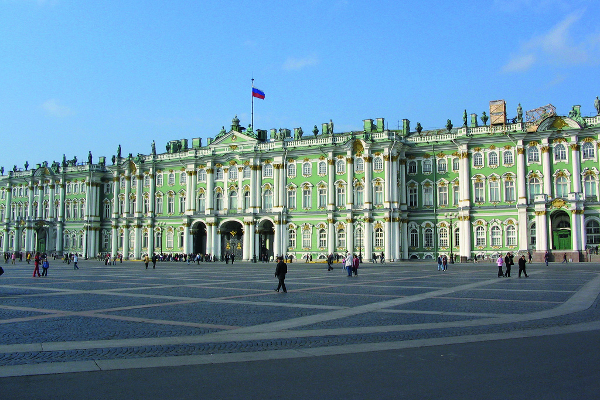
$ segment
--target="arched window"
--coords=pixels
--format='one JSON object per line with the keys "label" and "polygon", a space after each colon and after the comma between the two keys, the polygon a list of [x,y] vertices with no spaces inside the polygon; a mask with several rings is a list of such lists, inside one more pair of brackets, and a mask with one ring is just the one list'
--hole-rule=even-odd
{"label": "arched window", "polygon": [[339,184],[336,188],[336,206],[339,207],[343,207],[345,204],[345,195],[346,197],[345,190],[345,186]]}
{"label": "arched window", "polygon": [[453,160],[453,171],[459,171],[460,167],[460,159],[457,157],[456,156]]}
{"label": "arched window", "polygon": [[326,230],[324,229],[320,229],[319,232],[319,247],[322,248],[326,248],[327,246],[327,237]]}
{"label": "arched window", "polygon": [[302,200],[302,205],[304,209],[308,209],[312,207],[311,202],[311,192],[310,188],[305,188],[303,189]]}
{"label": "arched window", "polygon": [[268,178],[272,178],[273,176],[273,165],[271,164],[265,164],[264,166],[263,173],[263,177]]}
{"label": "arched window", "polygon": [[167,206],[167,212],[168,214],[172,214],[175,212],[174,203],[174,196],[173,194],[169,194],[167,200],[168,201]]}
{"label": "arched window", "polygon": [[142,240],[142,248],[148,249],[149,237],[148,231],[144,231],[143,233]]}
{"label": "arched window", "polygon": [[186,209],[186,197],[185,193],[180,193],[179,198],[179,213],[181,214],[185,213]]}
{"label": "arched window", "polygon": [[357,157],[355,161],[355,172],[360,173],[364,171],[364,159],[361,157]]}
{"label": "arched window", "polygon": [[501,241],[502,237],[501,230],[499,226],[493,226],[491,229],[491,245],[494,246],[501,246],[502,242]]}
{"label": "arched window", "polygon": [[324,187],[319,187],[318,192],[318,207],[321,208],[325,208],[327,205],[327,189]]}
{"label": "arched window", "polygon": [[251,198],[250,193],[249,191],[245,191],[244,194],[244,209],[249,209],[251,206],[250,200]]}
{"label": "arched window", "polygon": [[355,232],[354,235],[354,247],[359,249],[359,252],[363,252],[362,251],[364,240],[363,229],[360,227],[358,227]]}
{"label": "arched window", "polygon": [[160,187],[161,186],[163,186],[163,174],[161,173],[157,173],[156,178],[156,185]]}
{"label": "arched window", "polygon": [[187,181],[187,173],[184,171],[180,173],[180,177],[179,181],[180,185],[185,185]]}
{"label": "arched window", "polygon": [[529,180],[529,198],[530,202],[534,201],[535,196],[541,194],[541,183],[540,179],[534,177]]}
{"label": "arched window", "polygon": [[361,184],[355,187],[354,203],[356,207],[361,208],[364,206],[364,188]]}
{"label": "arched window", "polygon": [[311,231],[308,229],[306,229],[302,231],[302,244],[303,248],[311,248]]}
{"label": "arched window", "polygon": [[584,179],[584,189],[585,197],[589,199],[594,198],[597,196],[597,190],[596,177],[592,175],[587,175]]}
{"label": "arched window", "polygon": [[483,165],[483,157],[482,153],[478,152],[473,155],[473,165],[476,167],[482,167]]}
{"label": "arched window", "polygon": [[166,237],[166,246],[168,249],[172,249],[174,246],[174,234],[172,231],[168,231]]}
{"label": "arched window", "polygon": [[292,229],[291,228],[288,232],[288,247],[292,249],[294,249],[296,246],[296,230]]}
{"label": "arched window", "polygon": [[474,195],[475,199],[474,199],[476,203],[482,203],[485,201],[484,192],[484,183],[481,181],[476,181],[473,186],[474,188]]}
{"label": "arched window", "polygon": [[292,178],[296,176],[296,165],[293,163],[289,163],[287,167],[287,173],[288,177]]}
{"label": "arched window", "polygon": [[503,155],[504,159],[503,163],[505,164],[503,165],[510,165],[514,164],[513,152],[511,151],[505,151]]}
{"label": "arched window", "polygon": [[238,170],[236,166],[234,165],[229,168],[228,175],[228,179],[233,181],[238,179]]}
{"label": "arched window", "polygon": [[408,166],[408,174],[416,174],[417,172],[417,162],[415,161],[409,161]]}
{"label": "arched window", "polygon": [[384,245],[384,233],[382,228],[377,228],[375,231],[375,246],[378,247],[383,247]]}
{"label": "arched window", "polygon": [[431,228],[426,228],[424,231],[424,247],[428,248],[432,248],[434,244],[433,237],[433,229]]}
{"label": "arched window", "polygon": [[156,198],[155,210],[156,214],[162,214],[163,212],[163,199],[162,195],[158,194]]}
{"label": "arched window", "polygon": [[243,170],[243,179],[250,179],[251,177],[251,170],[249,166],[245,166]]}
{"label": "arched window", "polygon": [[595,220],[591,220],[586,223],[586,245],[600,245],[600,224]]}
{"label": "arched window", "polygon": [[498,156],[496,152],[490,152],[488,156],[488,162],[490,166],[497,166],[498,164]]}
{"label": "arched window", "polygon": [[517,244],[516,229],[514,225],[509,225],[506,230],[506,238],[507,246],[516,246]]}
{"label": "arched window", "polygon": [[423,174],[424,173],[428,173],[427,174],[432,172],[432,163],[430,159],[424,159],[422,163]]}
{"label": "arched window", "polygon": [[342,248],[346,247],[346,234],[344,229],[339,229],[337,232],[337,246],[338,248]]}
{"label": "arched window", "polygon": [[415,248],[419,247],[418,232],[419,231],[415,228],[412,228],[410,231],[410,247]]}
{"label": "arched window", "polygon": [[223,168],[219,167],[216,170],[215,176],[215,180],[223,180],[224,178],[224,173]]}
{"label": "arched window", "polygon": [[[327,173],[327,163],[324,161],[320,161],[318,164],[318,174],[321,175],[326,175]],[[302,173],[305,175],[306,175],[304,172]]]}
{"label": "arched window", "polygon": [[302,166],[302,170],[303,176],[311,176],[312,172],[312,167],[310,162],[304,162]]}
{"label": "arched window", "polygon": [[535,146],[531,146],[533,147],[529,147],[527,151],[527,158],[528,162],[532,163],[533,162],[539,162],[540,159],[539,154],[539,149]]}
{"label": "arched window", "polygon": [[341,159],[338,159],[336,162],[336,174],[344,174],[346,165],[345,161]]}
{"label": "arched window", "polygon": [[514,202],[516,197],[515,192],[515,188],[514,181],[512,180],[505,180],[504,185],[504,201],[507,202]]}
{"label": "arched window", "polygon": [[229,209],[231,210],[235,210],[238,208],[237,203],[238,195],[237,191],[231,191],[229,194]]}
{"label": "arched window", "polygon": [[531,246],[535,246],[536,244],[536,238],[537,234],[536,229],[536,224],[534,223],[530,225],[529,232],[529,243]]}
{"label": "arched window", "polygon": [[485,228],[482,226],[477,226],[476,230],[475,231],[475,238],[476,246],[480,247],[486,245],[486,241]]}
{"label": "arched window", "polygon": [[264,191],[263,202],[263,207],[265,210],[269,210],[272,209],[273,205],[273,192],[270,190],[266,190]]}
{"label": "arched window", "polygon": [[554,147],[554,157],[555,161],[564,161],[567,159],[567,155],[566,148],[563,144],[559,144]]}
{"label": "arched window", "polygon": [[149,187],[151,182],[150,177],[150,175],[146,174],[144,176],[143,184],[145,187]]}
{"label": "arched window", "polygon": [[439,246],[445,248],[449,246],[449,241],[448,228],[440,228],[439,231]]}
{"label": "arched window", "polygon": [[216,211],[222,211],[223,209],[223,195],[221,192],[217,192],[215,196],[215,207]]}
{"label": "arched window", "polygon": [[198,196],[198,201],[197,208],[198,212],[204,213],[205,212],[206,202],[206,198],[204,193],[200,193]]}
{"label": "arched window", "polygon": [[171,186],[175,184],[175,174],[174,172],[170,172],[168,175],[168,185]]}
{"label": "arched window", "polygon": [[294,189],[289,189],[287,193],[287,207],[290,209],[295,209],[296,207],[296,190]]}
{"label": "arched window", "polygon": [[568,193],[568,181],[566,177],[564,176],[559,176],[556,180],[556,196],[559,197],[567,197]]}
{"label": "arched window", "polygon": [[583,159],[591,159],[595,158],[595,148],[592,142],[585,142],[582,147],[582,155]]}
{"label": "arched window", "polygon": [[447,172],[447,163],[446,159],[440,159],[437,161],[438,173],[443,174]]}
{"label": "arched window", "polygon": [[207,174],[205,169],[200,169],[199,171],[198,169],[197,181],[200,182],[206,182],[207,178]]}
{"label": "arched window", "polygon": [[383,161],[382,157],[378,156],[376,156],[373,160],[373,166],[374,170],[378,171],[383,170]]}
{"label": "arched window", "polygon": [[383,205],[383,185],[379,181],[374,187],[374,205]]}

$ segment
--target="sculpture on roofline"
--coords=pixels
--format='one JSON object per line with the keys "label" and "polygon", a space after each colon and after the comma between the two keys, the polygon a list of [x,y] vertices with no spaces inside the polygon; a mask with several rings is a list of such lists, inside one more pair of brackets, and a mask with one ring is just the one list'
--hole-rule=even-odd
{"label": "sculpture on roofline", "polygon": [[452,130],[453,126],[453,125],[450,119],[448,119],[446,124],[446,128],[448,131],[449,133]]}
{"label": "sculpture on roofline", "polygon": [[91,151],[89,151],[88,158],[88,164],[92,165],[90,164],[92,164],[92,160],[93,160]]}
{"label": "sculpture on roofline", "polygon": [[334,124],[330,118],[330,122],[328,124],[328,129],[330,134],[333,135],[334,131],[333,128],[334,130]]}
{"label": "sculpture on roofline", "polygon": [[116,156],[119,160],[121,157],[121,145],[120,144],[118,145],[117,156]]}
{"label": "sculpture on roofline", "polygon": [[467,127],[467,113],[466,108],[463,113],[463,126]]}
{"label": "sculpture on roofline", "polygon": [[520,102],[517,109],[517,122],[522,122],[523,120],[523,112]]}
{"label": "sculpture on roofline", "polygon": [[597,95],[594,104],[594,106],[597,112],[597,115],[600,115],[600,100]]}
{"label": "sculpture on roofline", "polygon": [[316,138],[319,132],[319,130],[317,126],[318,125],[315,125],[312,132],[313,132],[313,134],[315,137]]}
{"label": "sculpture on roofline", "polygon": [[154,139],[151,145],[151,153],[154,157],[156,154],[156,147]]}
{"label": "sculpture on roofline", "polygon": [[29,164],[27,160],[24,165],[26,172],[28,169]]}

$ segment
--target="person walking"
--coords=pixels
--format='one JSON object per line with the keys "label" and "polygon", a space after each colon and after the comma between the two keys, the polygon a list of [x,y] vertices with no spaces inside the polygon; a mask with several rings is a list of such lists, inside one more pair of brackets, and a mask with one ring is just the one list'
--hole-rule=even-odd
{"label": "person walking", "polygon": [[381,264],[384,264],[385,260],[384,252],[381,252],[380,256]]}
{"label": "person walking", "polygon": [[283,260],[283,259],[280,255],[278,258],[278,262],[276,266],[275,275],[278,279],[278,285],[276,289],[275,288],[276,292],[279,292],[281,287],[282,288],[284,293],[288,293],[285,284],[285,277],[287,273],[287,265]]}
{"label": "person walking", "polygon": [[73,256],[74,270],[77,269],[77,270],[79,269],[78,264],[78,255],[76,252]]}
{"label": "person walking", "polygon": [[528,262],[531,263],[532,261],[532,255],[530,251],[528,251]]}
{"label": "person walking", "polygon": [[524,275],[526,277],[528,277],[527,273],[526,272],[526,262],[524,254],[519,260],[518,262],[519,268],[518,277],[520,278],[521,276],[522,271]]}
{"label": "person walking", "polygon": [[566,253],[563,253],[563,259],[562,263],[568,263],[567,258],[567,257]]}
{"label": "person walking", "polygon": [[546,251],[544,257],[545,265],[548,266],[549,258],[549,253],[550,252]]}
{"label": "person walking", "polygon": [[40,262],[40,253],[38,252],[37,251],[34,260],[34,266],[33,277],[36,277],[36,272],[37,274],[37,276],[40,277],[40,268],[39,270]]}
{"label": "person walking", "polygon": [[348,277],[352,277],[352,272],[353,258],[351,254],[352,253],[348,253],[345,259],[345,263],[344,264],[347,271],[347,275]]}
{"label": "person walking", "polygon": [[506,272],[504,273],[504,277],[510,277],[511,268],[512,262],[513,264],[512,258],[510,253],[507,253],[505,259],[504,257],[504,261],[506,266]]}
{"label": "person walking", "polygon": [[437,270],[440,271],[442,270],[442,260],[441,256],[438,256],[437,259]]}
{"label": "person walking", "polygon": [[504,276],[503,269],[504,260],[502,256],[500,254],[497,259],[498,273],[498,277],[502,277]]}
{"label": "person walking", "polygon": [[144,258],[145,268],[148,269],[148,267],[150,260],[148,254],[146,254]]}
{"label": "person walking", "polygon": [[153,268],[154,269],[155,269],[157,260],[157,256],[156,253],[154,253],[152,258]]}
{"label": "person walking", "polygon": [[358,270],[360,262],[359,257],[355,255],[353,259],[352,271],[355,277],[356,276],[358,275]]}
{"label": "person walking", "polygon": [[442,263],[442,270],[445,271],[447,270],[448,262],[447,256],[443,256]]}
{"label": "person walking", "polygon": [[333,270],[332,264],[333,262],[333,255],[330,253],[327,258],[327,270],[329,271]]}
{"label": "person walking", "polygon": [[45,258],[42,264],[42,276],[48,276],[48,273],[49,263],[47,258]]}

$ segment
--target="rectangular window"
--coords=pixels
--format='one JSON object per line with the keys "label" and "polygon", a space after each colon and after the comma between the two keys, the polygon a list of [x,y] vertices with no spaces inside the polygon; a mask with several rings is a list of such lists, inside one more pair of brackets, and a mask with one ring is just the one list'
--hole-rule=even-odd
{"label": "rectangular window", "polygon": [[439,186],[438,189],[438,205],[441,206],[447,206],[448,204],[448,187],[446,186]]}
{"label": "rectangular window", "polygon": [[327,204],[327,189],[325,188],[320,188],[318,194],[319,192],[318,207],[321,208],[325,208]]}
{"label": "rectangular window", "polygon": [[458,185],[454,185],[453,188],[453,204],[454,206],[458,206],[460,198],[459,189],[460,189]]}
{"label": "rectangular window", "polygon": [[424,206],[433,206],[433,188],[430,186],[425,186],[423,190],[424,200]]}
{"label": "rectangular window", "polygon": [[417,207],[418,203],[418,192],[416,187],[409,187],[408,194],[408,206],[411,207]]}
{"label": "rectangular window", "polygon": [[311,208],[311,192],[309,189],[305,189],[304,191],[303,189],[303,196],[302,200],[303,208],[306,209]]}
{"label": "rectangular window", "polygon": [[289,209],[295,209],[296,207],[296,191],[294,190],[289,190],[288,193],[288,205],[287,205]]}

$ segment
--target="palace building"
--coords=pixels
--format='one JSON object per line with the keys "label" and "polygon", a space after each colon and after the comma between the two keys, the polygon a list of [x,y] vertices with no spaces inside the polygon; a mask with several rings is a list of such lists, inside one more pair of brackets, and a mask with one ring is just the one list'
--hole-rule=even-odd
{"label": "palace building", "polygon": [[442,254],[465,260],[509,252],[530,252],[540,261],[547,251],[561,260],[565,252],[572,261],[584,261],[586,250],[600,245],[600,204],[598,196],[600,116],[582,117],[579,105],[561,117],[551,104],[523,113],[519,104],[515,118],[507,117],[505,101],[494,101],[489,104],[489,115],[464,114],[461,126],[454,126],[449,119],[443,128],[426,131],[405,119],[398,130],[387,129],[383,118],[365,120],[362,131],[334,132],[333,122],[325,123],[306,134],[301,128],[264,131],[241,127],[236,116],[229,130],[224,129],[204,145],[200,139],[168,141],[165,153],[158,153],[153,142],[149,155],[122,156],[120,148],[110,164],[103,156],[95,164],[90,154],[87,162],[67,161],[37,164],[34,168],[14,169],[0,176],[0,248],[5,252],[79,253],[89,257],[110,253],[134,260],[153,253],[203,253],[220,257],[228,253],[244,260],[288,254],[299,260],[308,254],[316,261],[330,254],[358,253],[366,260],[383,253],[386,260],[427,259]]}

